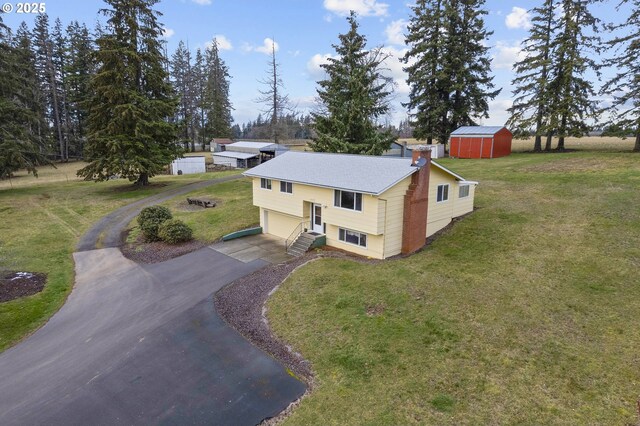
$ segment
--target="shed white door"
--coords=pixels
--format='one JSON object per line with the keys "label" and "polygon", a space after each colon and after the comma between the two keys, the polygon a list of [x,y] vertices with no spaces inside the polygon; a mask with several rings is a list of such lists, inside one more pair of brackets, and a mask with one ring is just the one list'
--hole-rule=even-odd
{"label": "shed white door", "polygon": [[322,208],[320,204],[315,204],[315,203],[311,205],[312,210],[311,215],[311,227],[312,231],[319,233],[323,233],[322,218]]}

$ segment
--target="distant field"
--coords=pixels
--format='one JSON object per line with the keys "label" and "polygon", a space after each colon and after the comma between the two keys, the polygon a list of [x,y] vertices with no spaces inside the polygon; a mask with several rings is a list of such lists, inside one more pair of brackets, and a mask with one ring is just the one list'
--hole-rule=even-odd
{"label": "distant field", "polygon": [[640,162],[634,153],[576,152],[561,154],[517,154],[493,160],[442,159],[441,163],[468,179],[480,181],[476,194],[476,211],[453,226],[419,254],[374,265],[334,259],[316,261],[295,271],[269,300],[267,316],[274,331],[310,362],[316,375],[316,389],[295,409],[284,424],[301,425],[369,424],[374,425],[512,425],[630,425],[638,423],[637,402],[640,386],[640,288],[638,280],[640,261]]}
{"label": "distant field", "polygon": [[[588,137],[578,138],[570,137],[565,139],[565,148],[570,150],[593,151],[608,151],[612,152],[631,151],[634,145],[634,139],[630,138],[625,139],[614,137]],[[526,139],[514,139],[512,143],[512,152],[524,152],[533,150],[534,138]],[[410,145],[419,144],[422,142],[412,138],[399,138],[399,142],[405,141]],[[557,139],[553,140],[552,148],[555,148],[557,144]],[[543,141],[543,147],[545,142]]]}
{"label": "distant field", "polygon": [[[570,137],[565,140],[565,149],[585,151],[607,151],[611,152],[632,151],[634,144],[634,138],[629,138],[625,139],[614,137],[590,137],[576,138]],[[524,152],[533,150],[534,138],[527,139],[514,139],[512,145],[512,152]],[[297,140],[295,144],[290,146],[290,149],[297,151],[310,151],[304,140]],[[399,138],[399,142],[406,141],[408,145],[414,145],[424,143],[413,138]],[[555,148],[558,141],[554,139],[552,148]]]}

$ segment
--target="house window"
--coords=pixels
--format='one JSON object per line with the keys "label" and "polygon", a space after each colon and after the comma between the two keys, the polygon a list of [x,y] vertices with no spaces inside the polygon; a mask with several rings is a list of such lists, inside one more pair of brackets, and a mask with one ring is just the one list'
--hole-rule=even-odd
{"label": "house window", "polygon": [[444,202],[448,200],[449,184],[442,184],[437,186],[437,202]]}
{"label": "house window", "polygon": [[280,184],[280,192],[292,194],[292,182],[281,181]]}
{"label": "house window", "polygon": [[261,178],[261,188],[264,189],[271,190],[272,188],[271,179]]}
{"label": "house window", "polygon": [[459,190],[459,198],[464,198],[469,196],[469,185],[460,185]]}
{"label": "house window", "polygon": [[366,234],[353,231],[347,229],[339,228],[339,240],[348,243],[360,246],[366,248],[367,246],[367,236]]}
{"label": "house window", "polygon": [[358,211],[362,211],[362,194],[354,192],[347,191],[335,190],[334,195],[334,205],[341,208],[354,210]]}

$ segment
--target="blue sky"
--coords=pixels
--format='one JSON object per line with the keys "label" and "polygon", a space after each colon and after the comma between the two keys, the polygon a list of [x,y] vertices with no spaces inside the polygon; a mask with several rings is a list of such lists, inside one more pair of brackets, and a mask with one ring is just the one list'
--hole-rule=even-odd
{"label": "blue sky", "polygon": [[[299,109],[306,112],[313,107],[317,79],[322,79],[322,71],[319,65],[334,51],[331,45],[337,43],[338,34],[348,31],[345,16],[351,8],[359,13],[360,32],[367,37],[369,47],[383,45],[392,56],[386,65],[397,84],[390,121],[395,124],[407,114],[400,105],[406,98],[408,89],[405,83],[401,64],[398,60],[405,52],[402,34],[411,15],[407,0],[163,0],[155,6],[163,14],[161,21],[166,29],[165,35],[170,53],[174,51],[180,39],[187,42],[191,49],[202,48],[215,37],[219,39],[222,57],[228,65],[231,75],[231,100],[235,109],[234,116],[236,122],[241,123],[255,119],[263,106],[255,102],[262,85],[258,82],[266,76],[271,40],[275,40],[277,48],[276,54],[286,91]],[[526,0],[511,2],[487,0],[486,28],[495,32],[488,41],[493,59],[494,82],[504,90],[490,105],[490,118],[482,122],[488,125],[503,125],[507,118],[506,110],[511,104],[511,66],[518,56],[520,42],[526,37],[529,23],[527,10],[538,5],[541,1]],[[91,28],[97,20],[98,10],[106,6],[99,0],[50,0],[45,3],[51,22],[58,16],[65,25],[72,20],[84,22]],[[606,21],[616,19],[615,0],[594,10],[596,16]],[[3,14],[6,24],[15,29],[23,19],[32,26],[33,16],[18,13]],[[15,6],[17,2],[9,0]]]}

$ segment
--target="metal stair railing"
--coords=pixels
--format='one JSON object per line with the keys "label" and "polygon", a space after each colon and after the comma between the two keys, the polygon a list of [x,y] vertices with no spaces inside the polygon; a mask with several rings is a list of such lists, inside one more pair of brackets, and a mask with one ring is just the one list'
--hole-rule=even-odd
{"label": "metal stair railing", "polygon": [[285,251],[289,251],[288,250],[292,244],[296,241],[299,236],[303,232],[304,226],[308,221],[307,222],[306,220],[301,222],[295,227],[293,231],[285,242]]}

